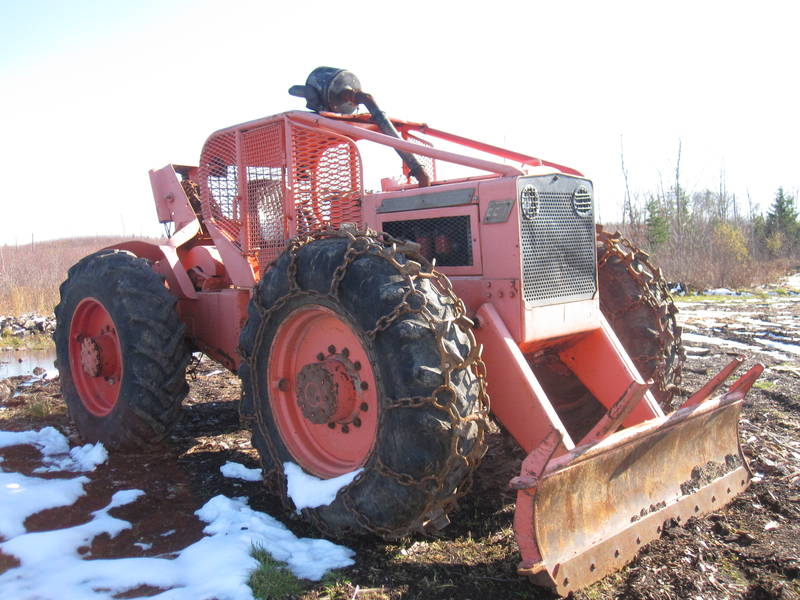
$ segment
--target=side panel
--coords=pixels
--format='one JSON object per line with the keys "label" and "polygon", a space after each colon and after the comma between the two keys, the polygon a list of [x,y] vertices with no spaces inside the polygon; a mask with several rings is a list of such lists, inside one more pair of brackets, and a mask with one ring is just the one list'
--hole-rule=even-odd
{"label": "side panel", "polygon": [[182,319],[187,326],[187,334],[199,349],[224,366],[234,372],[238,369],[240,358],[237,352],[239,336],[247,317],[247,307],[250,297],[249,290],[225,289],[220,291],[206,292],[198,292],[196,300],[183,300],[179,302],[179,312]]}

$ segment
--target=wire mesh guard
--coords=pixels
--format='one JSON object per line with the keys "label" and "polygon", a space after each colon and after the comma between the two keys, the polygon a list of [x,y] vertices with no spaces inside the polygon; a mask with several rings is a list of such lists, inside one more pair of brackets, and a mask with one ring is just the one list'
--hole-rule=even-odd
{"label": "wire mesh guard", "polygon": [[285,151],[284,132],[287,128],[282,118],[253,128],[222,132],[211,137],[203,148],[200,165],[200,185],[204,219],[214,223],[243,251],[258,258],[262,266],[282,253],[286,240],[291,236],[339,226],[345,222],[361,223],[360,201],[363,193],[361,160],[354,143],[347,138],[294,124],[288,127],[291,145],[288,157]]}
{"label": "wire mesh guard", "polygon": [[360,156],[354,142],[344,137],[293,124],[291,128],[292,144],[292,162],[291,187],[298,234],[311,232],[338,226],[346,222],[361,223],[360,201],[363,194],[362,171]]}
{"label": "wire mesh guard", "polygon": [[435,259],[437,266],[472,266],[473,260],[470,219],[468,215],[398,221],[385,221],[382,226],[384,231],[395,237],[412,241],[420,244],[420,253],[429,260]]}

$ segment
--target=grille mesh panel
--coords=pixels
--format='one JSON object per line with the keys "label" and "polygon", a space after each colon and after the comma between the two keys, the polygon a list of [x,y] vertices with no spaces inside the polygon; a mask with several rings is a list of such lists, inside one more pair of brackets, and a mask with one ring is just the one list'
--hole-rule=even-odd
{"label": "grille mesh panel", "polygon": [[240,217],[238,171],[236,163],[236,133],[230,132],[213,137],[205,145],[202,152],[200,166],[200,187],[204,218],[213,221],[234,240],[238,238],[240,227]]}
{"label": "grille mesh panel", "polygon": [[323,230],[329,227],[335,228],[346,222],[361,223],[360,205],[363,194],[362,173],[360,156],[354,142],[344,137],[293,124],[291,128],[292,158],[293,166],[291,176],[292,193],[297,221],[297,233],[302,234]]}
{"label": "grille mesh panel", "polygon": [[473,262],[471,233],[469,216],[459,216],[384,222],[382,227],[385,232],[395,237],[415,242],[420,245],[420,253],[429,260],[436,259],[437,266],[472,266]]}
{"label": "grille mesh panel", "polygon": [[563,301],[591,298],[596,291],[595,227],[590,204],[586,215],[580,217],[573,208],[573,192],[539,191],[539,212],[534,218],[525,218],[520,214],[522,246],[523,278],[523,289],[526,302],[540,305],[551,304]]}
{"label": "grille mesh panel", "polygon": [[278,121],[246,132],[242,136],[242,147],[241,158],[244,163],[246,179],[249,211],[249,245],[250,253],[258,256],[261,264],[267,264],[276,258],[282,251],[286,237],[283,215],[283,201],[286,184],[285,177],[285,158],[283,154],[283,144],[282,127]]}

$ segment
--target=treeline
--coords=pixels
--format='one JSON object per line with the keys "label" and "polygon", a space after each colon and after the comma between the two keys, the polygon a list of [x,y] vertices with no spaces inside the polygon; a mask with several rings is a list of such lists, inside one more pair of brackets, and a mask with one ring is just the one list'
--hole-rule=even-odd
{"label": "treeline", "polygon": [[[605,227],[619,229],[637,245],[649,253],[670,281],[681,282],[695,289],[724,287],[739,288],[770,282],[800,265],[800,224],[794,196],[779,187],[764,214],[750,197],[745,204],[727,191],[723,179],[718,190],[687,191],[680,185],[680,169],[678,165],[674,183],[668,188],[645,194],[632,194],[626,190],[622,223]],[[627,177],[623,162],[623,174]]]}

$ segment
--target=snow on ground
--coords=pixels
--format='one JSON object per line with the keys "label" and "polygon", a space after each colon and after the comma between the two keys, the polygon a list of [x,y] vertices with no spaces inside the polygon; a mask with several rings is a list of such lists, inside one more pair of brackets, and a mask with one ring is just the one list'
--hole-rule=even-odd
{"label": "snow on ground", "polygon": [[706,290],[701,293],[705,295],[730,296],[751,296],[750,292],[739,292],[725,288],[718,288]]}
{"label": "snow on ground", "polygon": [[[250,556],[253,547],[262,547],[299,577],[318,581],[328,570],[353,565],[354,551],[326,540],[297,537],[273,517],[250,509],[245,498],[214,497],[194,513],[206,524],[202,539],[170,557],[132,557],[112,559],[83,559],[78,549],[90,546],[93,539],[104,533],[112,537],[131,527],[131,523],[109,515],[111,509],[134,502],[144,494],[139,490],[118,490],[106,507],[92,513],[89,521],[80,525],[52,531],[26,532],[23,524],[27,517],[44,509],[71,505],[86,492],[84,487],[90,480],[85,476],[63,479],[47,479],[5,471],[0,465],[0,534],[5,540],[0,545],[0,552],[18,558],[21,564],[0,574],[0,598],[55,600],[109,599],[122,592],[144,585],[166,590],[152,597],[160,600],[251,599],[252,595],[246,581],[258,562]],[[0,432],[0,447],[31,443],[41,450],[46,467],[67,465],[75,469],[87,467],[92,470],[101,456],[105,461],[105,450],[100,445],[69,449],[66,439],[52,427],[36,432]],[[135,543],[130,553],[140,552],[144,544]]]}
{"label": "snow on ground", "polygon": [[224,477],[235,478],[250,481],[258,481],[262,480],[262,472],[260,468],[248,468],[239,463],[228,461],[219,469]]}
{"label": "snow on ground", "polygon": [[298,513],[305,507],[312,508],[329,504],[333,502],[339,490],[350,484],[353,480],[363,469],[358,469],[352,472],[327,480],[322,480],[303,471],[301,467],[291,462],[284,462],[284,470],[287,481],[287,493],[294,503]]}
{"label": "snow on ground", "polygon": [[37,477],[30,477],[17,473],[1,471],[0,474],[0,536],[9,540],[26,532],[23,523],[27,517],[46,509],[71,505],[85,493],[84,485],[90,482],[85,476],[68,479],[44,479]]}
{"label": "snow on ground", "polygon": [[[692,333],[683,332],[682,337],[682,341],[697,344],[712,345],[731,348],[741,350],[747,350],[768,355],[779,360],[785,361],[792,359],[787,355],[776,351],[768,350],[755,346],[721,338]],[[758,342],[773,347],[777,346],[780,342],[772,342],[768,340],[757,339]],[[792,345],[783,345],[787,347]],[[798,350],[792,350],[794,353]],[[798,346],[793,347],[798,349]]]}
{"label": "snow on ground", "polygon": [[800,271],[788,277],[782,282],[785,286],[790,288],[794,290],[800,291]]}
{"label": "snow on ground", "polygon": [[44,465],[35,469],[34,472],[56,472],[60,471],[77,472],[90,472],[107,460],[107,452],[101,443],[89,444],[80,447],[70,448],[67,438],[51,426],[38,431],[14,432],[0,431],[0,448],[16,445],[33,445],[42,453]]}

